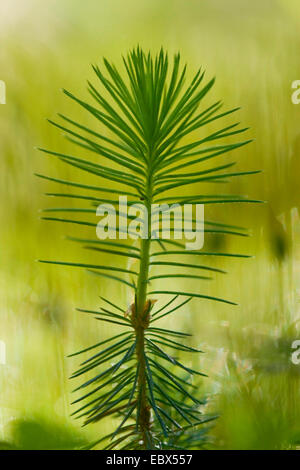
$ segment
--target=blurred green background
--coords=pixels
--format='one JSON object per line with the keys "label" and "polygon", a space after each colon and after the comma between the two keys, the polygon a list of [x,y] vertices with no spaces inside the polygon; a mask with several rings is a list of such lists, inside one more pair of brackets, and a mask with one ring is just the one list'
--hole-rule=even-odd
{"label": "blurred green background", "polygon": [[[235,307],[194,300],[184,312],[173,317],[172,323],[194,333],[192,342],[206,351],[197,365],[210,376],[202,381],[203,393],[209,396],[208,410],[221,415],[210,432],[211,447],[230,449],[277,449],[296,448],[300,443],[300,367],[291,363],[291,343],[299,337],[299,281],[300,277],[299,216],[300,202],[299,185],[300,155],[299,108],[291,102],[291,82],[300,78],[299,45],[300,5],[298,0],[148,0],[47,0],[0,0],[0,77],[7,85],[7,105],[0,105],[1,206],[0,211],[0,311],[1,317],[0,340],[6,343],[6,364],[0,364],[0,439],[18,448],[75,448],[110,431],[112,421],[82,429],[71,417],[71,390],[77,385],[67,379],[78,364],[77,358],[66,359],[67,355],[110,335],[113,329],[75,311],[75,307],[96,308],[99,303],[99,295],[116,296],[125,306],[128,301],[126,289],[97,279],[78,269],[45,266],[35,262],[36,258],[75,261],[88,260],[88,255],[62,238],[66,235],[85,235],[89,230],[40,220],[39,209],[56,205],[44,193],[60,189],[54,183],[38,180],[33,172],[78,180],[77,171],[35,150],[36,146],[62,151],[71,148],[58,132],[45,121],[60,112],[81,122],[95,124],[61,93],[62,86],[79,96],[87,97],[86,80],[93,79],[90,63],[101,63],[102,55],[121,65],[121,55],[137,44],[156,52],[161,45],[171,53],[180,51],[191,75],[200,65],[207,70],[207,77],[218,77],[210,99],[222,99],[227,107],[242,106],[237,118],[250,129],[246,135],[255,139],[253,143],[237,151],[233,156],[240,170],[263,169],[263,174],[236,179],[225,191],[270,201],[265,205],[207,208],[206,217],[251,228],[251,237],[245,240],[237,238],[207,237],[205,247],[254,254],[251,260],[218,260],[218,266],[230,272],[225,276],[219,276],[208,286],[194,282],[190,289],[231,299],[240,305]],[[112,261],[102,255],[106,264]]]}

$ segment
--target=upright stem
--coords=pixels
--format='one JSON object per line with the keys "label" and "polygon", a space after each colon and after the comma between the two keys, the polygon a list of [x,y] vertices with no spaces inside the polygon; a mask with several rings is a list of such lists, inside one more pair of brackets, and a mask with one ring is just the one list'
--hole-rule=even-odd
{"label": "upright stem", "polygon": [[141,244],[141,255],[139,273],[137,283],[135,311],[135,316],[136,347],[137,365],[139,369],[137,386],[139,403],[139,410],[137,420],[137,426],[142,438],[144,448],[147,449],[151,445],[150,422],[151,414],[150,407],[147,396],[147,382],[145,356],[145,329],[148,328],[150,307],[147,302],[147,288],[149,273],[151,234],[151,216],[152,194],[151,188],[152,184],[151,178],[149,178],[146,190],[146,203],[148,222],[148,235],[147,239],[142,239]]}

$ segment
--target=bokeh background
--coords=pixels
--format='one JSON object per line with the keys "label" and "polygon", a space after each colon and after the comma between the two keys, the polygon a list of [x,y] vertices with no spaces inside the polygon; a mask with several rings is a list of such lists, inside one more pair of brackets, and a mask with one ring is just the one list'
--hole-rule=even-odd
{"label": "bokeh background", "polygon": [[[54,183],[38,180],[34,172],[62,178],[77,177],[76,171],[37,151],[38,146],[60,151],[68,149],[70,144],[46,120],[59,112],[91,125],[90,119],[63,95],[61,87],[87,98],[86,79],[94,80],[90,64],[101,63],[103,55],[121,65],[121,55],[138,44],[155,52],[162,46],[171,54],[180,51],[191,75],[200,65],[207,70],[207,77],[217,76],[217,82],[209,99],[222,99],[228,107],[242,106],[237,118],[250,129],[247,134],[255,142],[238,150],[234,156],[240,170],[262,169],[262,174],[237,179],[225,189],[230,193],[240,193],[269,202],[263,205],[209,208],[205,217],[251,228],[251,238],[207,237],[205,247],[254,254],[251,260],[218,260],[218,266],[228,270],[227,276],[219,276],[207,287],[196,282],[188,288],[232,299],[240,304],[236,307],[194,300],[183,313],[175,314],[172,323],[194,333],[191,343],[206,351],[197,364],[209,377],[202,382],[203,395],[209,396],[208,411],[221,414],[210,431],[210,447],[222,449],[276,449],[297,448],[300,444],[300,366],[291,363],[292,341],[300,339],[299,292],[300,267],[299,224],[300,196],[299,191],[300,150],[299,107],[291,102],[291,82],[300,78],[300,5],[298,0],[148,0],[47,0],[0,0],[0,77],[7,85],[7,105],[0,105],[0,199],[0,340],[6,344],[6,364],[0,364],[0,439],[19,448],[67,448],[78,447],[110,431],[114,424],[110,421],[82,429],[81,423],[71,418],[71,390],[76,386],[68,378],[79,362],[65,356],[111,334],[113,329],[75,311],[75,307],[94,308],[100,304],[99,295],[116,296],[125,306],[128,301],[127,288],[99,280],[78,269],[41,265],[35,259],[88,260],[88,255],[64,239],[65,235],[84,235],[87,229],[40,220],[39,209],[54,206],[55,202],[43,194],[59,189]],[[112,260],[102,255],[103,261],[108,264]]]}

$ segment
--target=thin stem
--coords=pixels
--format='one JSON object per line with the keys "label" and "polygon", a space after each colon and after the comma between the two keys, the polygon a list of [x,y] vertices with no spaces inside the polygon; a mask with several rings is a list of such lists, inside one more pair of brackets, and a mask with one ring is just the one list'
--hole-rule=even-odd
{"label": "thin stem", "polygon": [[152,178],[150,169],[150,173],[146,187],[146,203],[148,223],[148,238],[141,240],[140,265],[137,283],[135,310],[134,320],[137,344],[136,349],[137,360],[139,367],[139,373],[137,386],[138,390],[139,408],[139,412],[137,416],[137,427],[141,434],[144,449],[148,449],[152,447],[150,430],[151,408],[147,396],[147,385],[145,355],[145,330],[149,324],[149,315],[151,306],[147,300],[147,288],[149,277],[150,256],[151,234],[151,216],[152,194]]}
{"label": "thin stem", "polygon": [[145,345],[144,328],[136,329],[137,342],[136,351],[138,364],[139,364],[138,391],[139,408],[139,412],[137,418],[137,427],[141,434],[141,437],[143,442],[143,446],[145,449],[149,448],[147,444],[148,440],[146,436],[150,434],[150,419],[151,415],[150,408],[147,397],[146,380],[146,367],[144,353]]}

